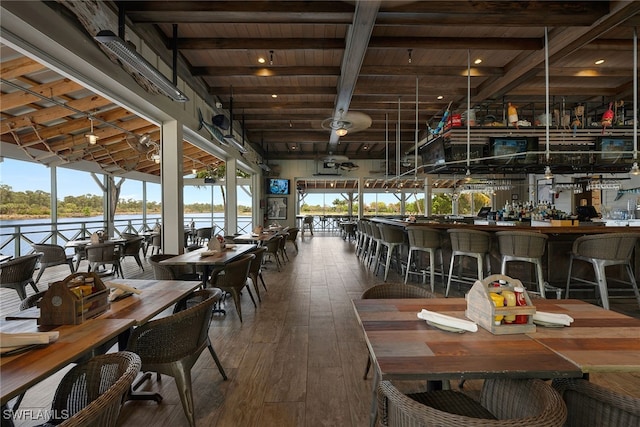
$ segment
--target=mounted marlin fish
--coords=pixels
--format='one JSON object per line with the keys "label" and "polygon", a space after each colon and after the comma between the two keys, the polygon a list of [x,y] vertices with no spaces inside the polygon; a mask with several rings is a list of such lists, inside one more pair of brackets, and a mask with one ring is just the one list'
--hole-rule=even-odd
{"label": "mounted marlin fish", "polygon": [[198,130],[201,130],[203,128],[210,134],[213,140],[220,141],[224,139],[219,131],[215,128],[213,124],[207,123],[204,119],[200,108],[198,108],[198,113],[199,125]]}
{"label": "mounted marlin fish", "polygon": [[442,118],[435,129],[431,128],[427,122],[427,124],[429,132],[433,135],[436,136],[440,134],[444,128],[446,124],[450,114],[450,109],[452,102],[451,100],[448,105],[444,113]]}
{"label": "mounted marlin fish", "polygon": [[618,190],[617,194],[614,200],[615,201],[619,200],[621,198],[625,195],[630,194],[640,194],[640,187],[636,187],[636,188],[627,189],[623,190]]}

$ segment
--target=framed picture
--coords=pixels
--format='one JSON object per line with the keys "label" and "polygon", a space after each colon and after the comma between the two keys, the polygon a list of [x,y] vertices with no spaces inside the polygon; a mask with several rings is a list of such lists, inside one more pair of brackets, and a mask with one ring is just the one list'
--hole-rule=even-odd
{"label": "framed picture", "polygon": [[286,196],[278,196],[274,197],[267,197],[267,218],[270,220],[287,220],[287,213],[288,201]]}
{"label": "framed picture", "polygon": [[512,193],[511,198],[513,200],[517,200],[519,199],[519,195],[516,193]]}

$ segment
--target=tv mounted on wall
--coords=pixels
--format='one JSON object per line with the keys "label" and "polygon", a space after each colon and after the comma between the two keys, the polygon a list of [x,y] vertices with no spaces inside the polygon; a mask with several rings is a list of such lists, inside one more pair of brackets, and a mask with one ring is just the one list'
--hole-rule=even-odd
{"label": "tv mounted on wall", "polygon": [[600,137],[597,143],[596,150],[601,152],[599,156],[597,156],[598,160],[597,162],[601,164],[629,163],[633,163],[633,156],[634,146],[632,138],[618,137]]}
{"label": "tv mounted on wall", "polygon": [[267,194],[276,195],[290,195],[290,183],[288,179],[270,178],[267,183],[267,188],[266,190]]}
{"label": "tv mounted on wall", "polygon": [[489,142],[489,157],[493,157],[490,162],[496,164],[536,164],[538,161],[538,138],[532,137],[492,137]]}

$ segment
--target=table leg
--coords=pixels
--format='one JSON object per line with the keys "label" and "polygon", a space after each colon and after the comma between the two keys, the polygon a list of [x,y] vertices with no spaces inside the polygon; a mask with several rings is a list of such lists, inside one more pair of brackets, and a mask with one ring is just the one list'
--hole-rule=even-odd
{"label": "table leg", "polygon": [[372,384],[372,398],[370,412],[370,427],[375,427],[377,419],[377,387],[379,383],[380,379],[378,371],[374,363],[373,365],[374,369],[374,374]]}

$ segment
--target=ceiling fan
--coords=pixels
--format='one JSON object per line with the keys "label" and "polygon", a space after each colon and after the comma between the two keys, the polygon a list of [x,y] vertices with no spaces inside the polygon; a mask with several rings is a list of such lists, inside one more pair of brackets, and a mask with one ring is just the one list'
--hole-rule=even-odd
{"label": "ceiling fan", "polygon": [[337,135],[341,137],[346,135],[349,133],[355,133],[366,129],[370,127],[372,123],[372,120],[370,116],[361,112],[345,112],[341,109],[338,117],[331,117],[326,119],[321,122],[321,126],[323,129],[335,131]]}
{"label": "ceiling fan", "polygon": [[330,168],[341,169],[347,171],[358,170],[359,166],[353,162],[349,160],[348,156],[338,155],[330,155],[322,159],[325,168]]}

